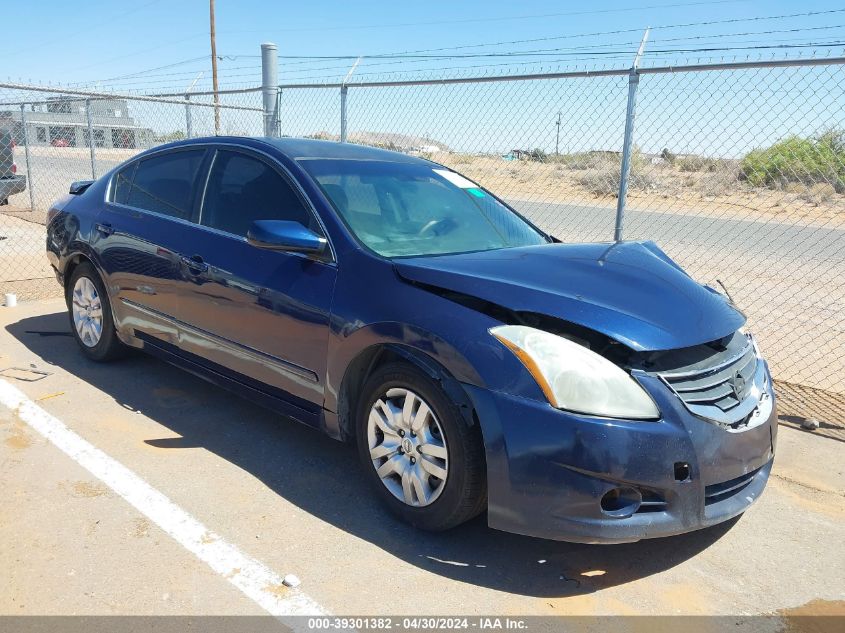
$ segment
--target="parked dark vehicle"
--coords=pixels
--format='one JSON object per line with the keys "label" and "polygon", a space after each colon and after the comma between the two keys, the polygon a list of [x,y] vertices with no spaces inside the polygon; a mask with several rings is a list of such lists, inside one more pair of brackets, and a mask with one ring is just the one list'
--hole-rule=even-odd
{"label": "parked dark vehicle", "polygon": [[7,205],[9,196],[26,191],[26,176],[17,174],[17,166],[14,160],[14,144],[12,135],[8,131],[0,129],[0,206]]}
{"label": "parked dark vehicle", "polygon": [[762,493],[772,466],[777,429],[772,381],[753,338],[741,329],[746,319],[727,297],[692,280],[652,242],[564,244],[533,226],[493,194],[442,166],[420,158],[354,145],[310,140],[217,138],[177,142],[144,152],[93,183],[74,183],[71,194],[54,205],[47,225],[47,255],[65,289],[72,329],[84,354],[97,362],[117,358],[129,347],[143,349],[339,439],[354,441],[366,475],[388,507],[412,524],[432,531],[454,527],[487,509],[489,526],[533,536],[584,542],[622,542],[692,531],[739,515]]}

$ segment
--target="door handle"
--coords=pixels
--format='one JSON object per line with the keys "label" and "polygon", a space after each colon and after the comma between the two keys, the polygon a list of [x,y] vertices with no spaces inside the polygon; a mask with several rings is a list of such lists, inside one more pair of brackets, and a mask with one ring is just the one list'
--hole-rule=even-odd
{"label": "door handle", "polygon": [[95,228],[98,232],[105,236],[113,235],[115,229],[108,223],[96,223]]}
{"label": "door handle", "polygon": [[204,262],[201,256],[197,255],[190,256],[192,257],[185,256],[181,256],[182,263],[192,271],[196,273],[202,273],[207,272],[209,267],[207,263]]}

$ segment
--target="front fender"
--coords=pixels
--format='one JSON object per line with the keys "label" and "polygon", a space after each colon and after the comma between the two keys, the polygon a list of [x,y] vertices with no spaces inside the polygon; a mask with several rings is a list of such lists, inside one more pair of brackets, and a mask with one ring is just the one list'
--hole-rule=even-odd
{"label": "front fender", "polygon": [[485,387],[485,382],[473,365],[456,346],[434,333],[419,326],[396,322],[380,322],[361,327],[331,346],[327,371],[325,409],[337,412],[339,394],[342,382],[348,368],[356,358],[379,347],[391,347],[399,353],[411,354],[443,368],[458,381]]}
{"label": "front fender", "polygon": [[541,390],[519,360],[489,333],[489,329],[502,323],[490,316],[403,280],[395,271],[391,263],[363,252],[345,252],[338,268],[338,277],[333,298],[326,368],[324,408],[327,418],[337,419],[342,407],[341,395],[345,377],[350,368],[355,372],[362,371],[359,364],[366,362],[368,352],[381,346],[394,346],[429,361],[446,372],[458,383],[545,401]]}

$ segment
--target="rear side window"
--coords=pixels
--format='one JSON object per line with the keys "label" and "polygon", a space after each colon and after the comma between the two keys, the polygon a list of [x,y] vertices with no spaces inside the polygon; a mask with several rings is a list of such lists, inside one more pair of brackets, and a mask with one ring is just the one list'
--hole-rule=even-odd
{"label": "rear side window", "polygon": [[111,202],[122,204],[127,204],[133,177],[137,162],[133,162],[122,169],[114,176],[112,184],[111,198]]}
{"label": "rear side window", "polygon": [[127,205],[187,220],[191,218],[192,194],[197,175],[206,150],[191,150],[170,153],[141,160],[138,165],[128,194]]}
{"label": "rear side window", "polygon": [[233,151],[218,151],[212,167],[204,199],[200,222],[204,225],[241,236],[246,236],[253,220],[285,220],[296,221],[313,230],[318,230],[314,216],[306,207],[291,185],[271,166],[259,159]]}

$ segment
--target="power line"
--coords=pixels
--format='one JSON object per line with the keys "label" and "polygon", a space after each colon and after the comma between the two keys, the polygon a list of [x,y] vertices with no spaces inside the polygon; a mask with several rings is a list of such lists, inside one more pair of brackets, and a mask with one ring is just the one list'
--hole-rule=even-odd
{"label": "power line", "polygon": [[122,79],[137,77],[149,72],[171,68],[186,64],[204,60],[208,57],[204,55],[202,56],[188,59],[161,66],[148,69],[143,71],[102,79],[83,82],[75,82],[76,84],[89,83],[97,83]]}
{"label": "power line", "polygon": [[[407,55],[401,54],[369,57],[372,59],[442,60],[450,59],[504,58],[523,57],[538,57],[569,54],[574,55],[581,54],[577,52],[566,53],[565,51],[574,49],[536,49],[527,51],[515,51],[480,53],[453,55]],[[698,48],[664,49],[652,49],[651,52],[701,52],[734,50],[746,48],[784,48],[814,46],[818,43],[811,43],[796,45],[785,44],[748,47],[720,47]],[[339,60],[344,59],[357,59],[358,55],[354,57],[338,56],[327,56],[325,57],[317,57],[309,59]],[[593,51],[593,54],[623,54],[631,51],[619,50]],[[280,57],[280,58],[301,59],[301,56]]]}
{"label": "power line", "polygon": [[[387,23],[367,25],[349,25],[330,27],[303,27],[280,29],[275,29],[280,32],[297,31],[295,32],[309,31],[362,30],[382,28],[413,27],[435,25],[481,23],[559,17],[572,17],[576,16],[618,13],[655,9],[698,6],[703,5],[730,4],[751,1],[749,0],[705,0],[691,3],[677,3],[584,11],[510,16],[505,17],[472,18],[456,20],[443,20],[407,23]],[[256,32],[267,33],[267,28],[260,31],[252,30],[244,30],[228,31],[228,33],[252,33]]]}
{"label": "power line", "polygon": [[[364,56],[365,60],[374,59],[397,59],[402,55],[411,55],[417,53],[424,53],[539,42],[640,32],[640,28],[597,32],[487,43],[482,43],[406,51],[399,53],[389,53]],[[769,16],[760,16],[656,26],[652,29],[671,29],[743,22],[751,22],[834,14],[845,12],[844,8],[827,10]],[[829,29],[838,27],[826,25],[818,27],[808,27],[733,34],[714,34],[710,36],[695,36],[663,39],[662,41],[688,41],[751,34],[768,34]],[[142,76],[154,71],[185,64],[205,58],[201,57],[135,72],[130,74],[78,83],[98,83]],[[358,55],[324,56],[300,57],[297,61],[289,62],[286,66],[314,64],[329,59],[357,59]],[[231,60],[261,57],[257,55],[228,55],[219,57]],[[439,56],[440,59],[452,59],[458,56]],[[603,47],[608,45],[594,45],[590,48]],[[312,67],[302,72],[317,70]],[[324,67],[320,69],[333,69],[330,67]],[[368,63],[368,67],[376,64]],[[552,51],[562,49],[548,49]],[[433,56],[431,59],[439,59]],[[416,63],[408,61],[404,63]]]}
{"label": "power line", "polygon": [[[569,66],[588,61],[596,61],[609,62],[615,60],[621,60],[630,61],[632,54],[628,53],[610,56],[600,57],[569,58],[538,61],[530,61],[503,63],[472,65],[452,66],[406,70],[367,72],[356,73],[356,77],[380,75],[384,76],[399,75],[406,75],[414,73],[421,75],[431,75],[449,70],[467,70],[481,68],[493,70],[500,67],[549,65],[557,63],[564,62]],[[338,74],[293,78],[298,82],[327,79],[338,79]],[[652,57],[666,58],[667,56],[675,54],[675,51],[666,51],[664,52],[654,52]],[[717,59],[713,56],[707,56],[706,59]],[[841,43],[845,47],[845,42]],[[349,84],[354,85],[354,82]]]}
{"label": "power line", "polygon": [[[486,47],[539,42],[585,37],[593,37],[603,35],[612,35],[626,33],[642,33],[642,28],[619,30],[543,37],[530,39],[505,41],[413,50],[396,53],[391,53],[363,55],[358,54],[328,57],[324,56],[301,56],[300,60],[306,58],[315,60],[331,58],[336,59],[354,59],[360,56],[370,59],[388,57],[396,55],[437,52],[449,50],[460,50],[470,48]],[[772,20],[833,14],[845,12],[845,8],[768,16],[759,16],[677,24],[660,25],[652,27],[653,31],[659,29],[672,29],[734,23]],[[261,57],[257,55],[237,55],[233,58],[248,58]]]}
{"label": "power line", "polygon": [[659,41],[663,42],[676,41],[687,41],[716,38],[745,36],[750,35],[763,35],[823,30],[828,30],[845,27],[845,23],[844,24],[828,25],[812,27],[799,27],[787,29],[781,29],[761,31],[750,31],[735,33],[728,33],[670,38],[650,38],[651,42]]}

